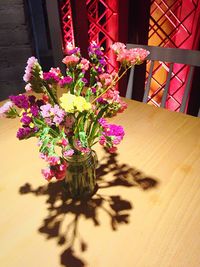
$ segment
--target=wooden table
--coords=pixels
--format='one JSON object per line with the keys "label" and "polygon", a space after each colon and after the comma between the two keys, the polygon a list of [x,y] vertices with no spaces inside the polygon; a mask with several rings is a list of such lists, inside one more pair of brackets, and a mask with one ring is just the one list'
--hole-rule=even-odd
{"label": "wooden table", "polygon": [[200,267],[200,120],[197,118],[165,110],[134,101],[128,101],[129,105],[127,111],[113,119],[113,123],[121,124],[125,127],[126,135],[118,150],[118,155],[110,155],[98,146],[96,148],[100,164],[98,171],[100,189],[89,203],[74,203],[70,201],[63,201],[61,197],[61,185],[57,183],[46,184],[39,171],[45,164],[39,157],[35,139],[24,141],[17,141],[15,136],[18,125],[16,120],[0,119],[0,160],[1,164],[0,173],[0,202],[1,208],[0,231],[0,267],[56,267],[60,266],[77,267]]}

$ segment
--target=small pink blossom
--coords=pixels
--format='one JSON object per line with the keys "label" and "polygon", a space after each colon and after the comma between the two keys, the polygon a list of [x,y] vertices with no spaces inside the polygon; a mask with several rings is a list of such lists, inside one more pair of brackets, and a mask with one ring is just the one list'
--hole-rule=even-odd
{"label": "small pink blossom", "polygon": [[144,49],[140,48],[135,48],[133,49],[125,49],[119,53],[117,57],[117,61],[118,61],[123,64],[126,65],[130,66],[134,65],[138,65],[142,63],[146,58],[149,54],[150,52]]}
{"label": "small pink blossom", "polygon": [[26,84],[25,88],[26,92],[28,92],[32,91],[32,88],[30,83]]}
{"label": "small pink blossom", "polygon": [[104,74],[100,74],[99,77],[101,84],[106,86],[110,86],[111,85],[113,81],[113,77],[108,73],[102,73]]}
{"label": "small pink blossom", "polygon": [[64,161],[62,164],[58,165],[55,173],[55,176],[57,180],[61,180],[65,179],[66,175],[67,163]]}
{"label": "small pink blossom", "polygon": [[61,76],[61,74],[62,76],[61,71],[59,67],[55,68],[50,68],[50,71],[49,72],[53,73],[57,76]]}
{"label": "small pink blossom", "polygon": [[61,141],[61,145],[65,147],[69,144],[68,140],[65,138],[64,137]]}
{"label": "small pink blossom", "polygon": [[111,153],[116,153],[117,149],[117,147],[116,147],[112,146],[114,147],[108,148],[108,152]]}
{"label": "small pink blossom", "polygon": [[41,170],[42,174],[47,181],[49,181],[53,178],[55,174],[53,170],[49,167],[45,168],[47,169],[43,169]]}
{"label": "small pink blossom", "polygon": [[99,142],[100,145],[105,145],[106,141],[106,140],[105,136],[101,136]]}
{"label": "small pink blossom", "polygon": [[23,79],[25,82],[29,82],[31,79],[32,75],[32,71],[35,64],[39,62],[38,61],[35,57],[30,57],[27,62],[27,65],[25,69],[25,73],[23,77]]}
{"label": "small pink blossom", "polygon": [[73,149],[69,149],[63,152],[63,155],[66,159],[66,157],[70,157],[74,154],[74,150]]}
{"label": "small pink blossom", "polygon": [[71,116],[67,116],[65,120],[65,126],[68,128],[72,128],[73,125],[75,121],[73,117]]}
{"label": "small pink blossom", "polygon": [[0,108],[0,117],[5,117],[7,112],[12,108],[14,104],[10,101],[8,101],[1,107]]}
{"label": "small pink blossom", "polygon": [[66,55],[79,54],[80,52],[80,48],[74,46],[71,42],[67,42],[66,46],[64,51]]}
{"label": "small pink blossom", "polygon": [[71,56],[67,56],[61,61],[69,67],[72,66],[75,66],[79,61],[80,60],[79,57],[72,55]]}
{"label": "small pink blossom", "polygon": [[83,71],[87,71],[89,68],[89,64],[90,64],[88,60],[84,58],[82,58],[80,62],[80,66]]}
{"label": "small pink blossom", "polygon": [[125,44],[124,44],[120,42],[117,42],[111,45],[111,49],[117,54],[118,54],[123,50],[126,48]]}
{"label": "small pink blossom", "polygon": [[51,156],[47,157],[46,161],[52,166],[54,166],[60,164],[60,157],[56,156]]}

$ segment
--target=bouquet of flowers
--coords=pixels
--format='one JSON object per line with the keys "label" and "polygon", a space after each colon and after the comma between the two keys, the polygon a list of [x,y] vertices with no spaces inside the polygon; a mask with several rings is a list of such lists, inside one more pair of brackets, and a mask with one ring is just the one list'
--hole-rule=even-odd
{"label": "bouquet of flowers", "polygon": [[[66,69],[65,75],[62,74],[59,68],[52,68],[47,72],[43,72],[38,60],[34,57],[28,59],[23,79],[26,83],[25,90],[27,91],[25,94],[13,95],[9,97],[10,101],[6,102],[0,109],[0,115],[9,118],[14,118],[19,117],[20,121],[20,127],[17,132],[17,138],[20,140],[32,137],[38,138],[38,144],[41,158],[45,160],[48,164],[47,168],[43,169],[42,173],[46,180],[50,180],[54,177],[58,180],[64,179],[68,165],[67,159],[76,155],[83,155],[89,153],[94,145],[98,142],[112,153],[116,151],[116,146],[120,143],[124,136],[124,131],[122,126],[108,123],[106,118],[114,116],[118,113],[123,112],[127,107],[126,103],[120,98],[119,93],[115,87],[117,83],[126,72],[134,65],[142,63],[148,54],[148,51],[139,48],[127,50],[124,44],[120,43],[115,43],[111,47],[116,54],[116,59],[119,63],[119,70],[110,74],[106,72],[106,59],[103,52],[103,48],[100,47],[93,41],[88,48],[88,59],[82,57],[79,48],[73,46],[69,43],[66,50],[66,55],[62,61],[65,65]],[[63,92],[61,96],[58,95],[61,90]]]}

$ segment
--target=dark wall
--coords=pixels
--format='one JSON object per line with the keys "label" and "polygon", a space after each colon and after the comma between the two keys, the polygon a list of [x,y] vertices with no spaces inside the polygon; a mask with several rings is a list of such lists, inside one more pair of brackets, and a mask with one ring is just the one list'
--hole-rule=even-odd
{"label": "dark wall", "polygon": [[32,53],[25,15],[24,8],[23,0],[0,0],[0,100],[6,99],[10,94],[17,94],[24,91],[24,83],[22,78],[24,73],[24,69],[26,65],[27,60],[32,54]]}
{"label": "dark wall", "polygon": [[[128,31],[128,43],[147,45],[148,43],[149,20],[150,14],[150,9],[151,1],[149,0],[129,0],[129,10]],[[143,64],[135,67],[134,84],[133,83],[132,99],[139,100],[137,101],[142,101],[143,96],[144,92],[144,87],[146,70],[146,66],[147,65]]]}

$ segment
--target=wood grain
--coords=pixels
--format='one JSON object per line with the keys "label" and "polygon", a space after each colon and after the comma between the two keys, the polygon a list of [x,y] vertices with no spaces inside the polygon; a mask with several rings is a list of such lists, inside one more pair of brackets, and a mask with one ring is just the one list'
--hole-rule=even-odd
{"label": "wood grain", "polygon": [[0,145],[1,149],[0,158],[1,165],[0,172],[0,202],[1,208],[0,231],[0,261],[2,267],[44,266],[53,267],[57,266],[82,267],[134,267],[200,267],[200,119],[193,117],[157,108],[138,102],[128,100],[128,110],[112,119],[113,123],[124,125],[126,134],[119,148],[117,155],[109,155],[97,145],[96,150],[99,158],[98,179],[99,188],[96,194],[89,203],[72,203],[68,200],[64,201],[60,198],[61,185],[57,183],[46,184],[39,171],[45,164],[39,158],[38,149],[35,139],[24,141],[18,141],[15,136],[18,125],[16,120],[0,119]]}

